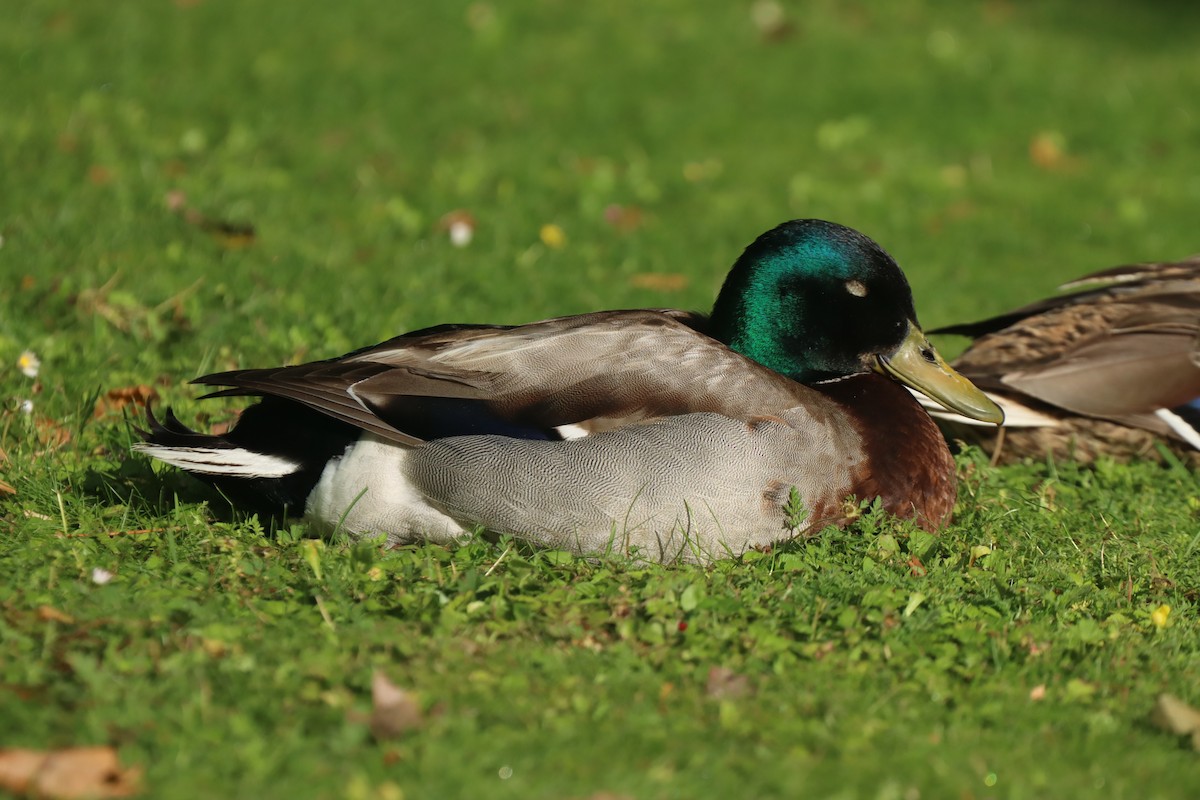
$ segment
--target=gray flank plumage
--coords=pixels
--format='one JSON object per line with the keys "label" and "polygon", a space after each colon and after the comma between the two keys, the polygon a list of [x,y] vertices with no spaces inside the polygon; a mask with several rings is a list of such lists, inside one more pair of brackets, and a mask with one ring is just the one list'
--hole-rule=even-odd
{"label": "gray flank plumage", "polygon": [[[713,412],[681,415],[566,442],[519,441],[487,436],[453,437],[432,442],[411,453],[404,466],[407,479],[433,505],[454,519],[477,523],[497,532],[518,534],[541,545],[581,552],[598,552],[611,545],[623,552],[672,551],[686,561],[690,544],[710,558],[769,545],[794,535],[786,527],[777,488],[795,486],[810,509],[827,502],[830,486],[851,486],[852,454],[861,452],[861,442],[843,427],[798,408],[781,412],[778,420],[749,425]],[[747,501],[757,491],[761,502]]]}

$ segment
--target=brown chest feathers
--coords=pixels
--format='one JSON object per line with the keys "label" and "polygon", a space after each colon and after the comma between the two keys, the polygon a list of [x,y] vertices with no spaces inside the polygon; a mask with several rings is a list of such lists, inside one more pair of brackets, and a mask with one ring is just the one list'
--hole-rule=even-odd
{"label": "brown chest feathers", "polygon": [[848,493],[861,500],[879,497],[886,511],[901,518],[913,518],[924,530],[935,531],[948,523],[956,498],[956,484],[954,462],[942,434],[929,416],[906,390],[890,379],[874,374],[856,376],[814,387],[847,409],[864,442],[864,451]]}

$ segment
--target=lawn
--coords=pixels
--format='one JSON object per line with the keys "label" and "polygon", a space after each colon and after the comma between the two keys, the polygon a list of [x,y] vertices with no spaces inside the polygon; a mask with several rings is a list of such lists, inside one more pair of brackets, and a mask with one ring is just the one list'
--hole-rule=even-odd
{"label": "lawn", "polygon": [[[936,538],[867,510],[856,526],[707,568],[589,561],[494,541],[383,552],[376,544],[313,540],[301,524],[275,531],[234,512],[196,481],[130,454],[137,399],[153,392],[187,421],[222,424],[233,404],[198,401],[187,380],[209,371],[323,358],[439,321],[515,323],[606,307],[708,307],[731,261],[755,235],[790,217],[828,217],[881,241],[907,270],[925,326],[961,321],[1041,297],[1072,276],[1118,263],[1181,257],[1200,249],[1199,5],[1182,2],[754,2],[269,3],[250,0],[31,0],[10,6],[0,29],[0,408],[0,747],[114,746],[149,797],[542,798],[1194,798],[1200,789],[1200,755],[1147,720],[1162,691],[1200,706],[1200,513],[1196,475],[1182,466],[1030,463],[995,470],[978,451],[961,455],[957,521]],[[414,694],[421,718],[397,737],[371,735],[371,683],[376,672]],[[454,218],[474,227],[465,247],[448,236]],[[36,379],[17,366],[25,350],[41,359]]]}

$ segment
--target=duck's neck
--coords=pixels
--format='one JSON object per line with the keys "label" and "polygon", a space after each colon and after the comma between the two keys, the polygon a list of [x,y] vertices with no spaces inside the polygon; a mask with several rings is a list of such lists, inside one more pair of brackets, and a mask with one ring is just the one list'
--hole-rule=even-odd
{"label": "duck's neck", "polygon": [[785,309],[782,288],[788,276],[796,274],[795,260],[781,257],[759,259],[747,265],[744,255],[729,274],[715,302],[709,321],[709,334],[741,354],[799,382],[807,383],[826,377],[796,347],[797,343],[813,340],[804,311],[793,299]]}

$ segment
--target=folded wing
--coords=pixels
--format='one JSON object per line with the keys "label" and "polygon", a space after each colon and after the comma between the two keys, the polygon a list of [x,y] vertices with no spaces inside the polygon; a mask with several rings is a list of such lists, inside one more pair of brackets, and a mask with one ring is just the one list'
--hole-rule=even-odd
{"label": "folded wing", "polygon": [[661,416],[706,411],[746,420],[809,402],[819,407],[828,402],[822,395],[753,362],[700,332],[704,318],[683,311],[609,311],[550,320],[517,327],[445,326],[411,333],[337,359],[287,367],[226,372],[202,377],[196,383],[228,387],[209,396],[262,395],[288,399],[398,443],[411,445],[432,438],[473,433],[506,433],[522,438],[552,438],[557,427],[574,424],[601,430]]}

